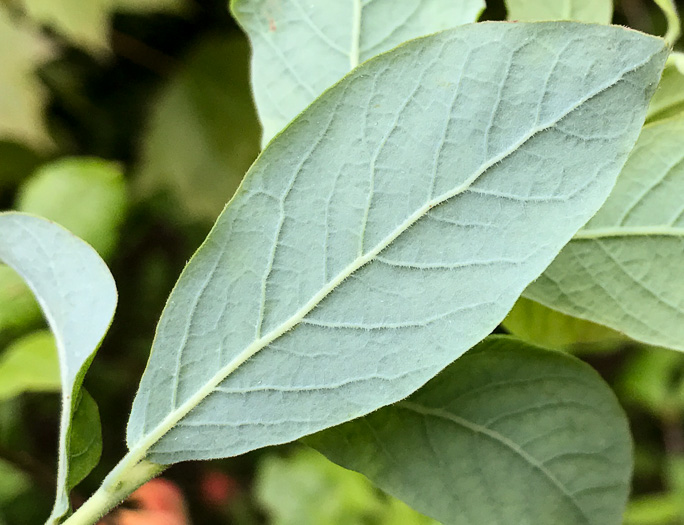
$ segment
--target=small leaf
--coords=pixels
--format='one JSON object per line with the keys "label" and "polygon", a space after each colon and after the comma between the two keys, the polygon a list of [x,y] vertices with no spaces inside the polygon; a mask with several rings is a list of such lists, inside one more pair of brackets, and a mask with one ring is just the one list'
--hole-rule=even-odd
{"label": "small leaf", "polygon": [[252,84],[259,117],[263,127],[262,146],[267,143],[320,94],[359,64],[410,39],[476,21],[485,4],[483,0],[412,0],[398,2],[394,0],[364,0],[311,2],[300,0],[231,0],[231,11],[250,38],[253,50],[252,69]]}
{"label": "small leaf", "polygon": [[559,20],[571,20],[590,23],[610,24],[613,12],[613,0],[505,0],[509,20],[530,21]]}
{"label": "small leaf", "polygon": [[663,40],[620,28],[572,23],[471,24],[410,42],[361,65],[316,101],[263,151],[204,243],[182,273],[160,320],[150,360],[134,403],[126,437],[132,456],[162,464],[235,455],[263,446],[286,442],[349,420],[406,397],[495,328],[530,281],[539,275],[583,223],[601,207],[634,143],[667,54]]}
{"label": "small leaf", "polygon": [[76,404],[70,430],[69,455],[69,470],[67,484],[69,490],[73,488],[89,474],[99,461],[102,449],[102,440],[99,410],[95,401],[85,389],[81,389],[79,398]]}
{"label": "small leaf", "polygon": [[59,224],[92,246],[102,257],[107,258],[112,254],[118,242],[120,228],[124,220],[127,206],[126,188],[121,167],[115,163],[96,158],[75,157],[61,159],[43,166],[21,187],[17,200],[17,210],[41,216]]}
{"label": "small leaf", "polygon": [[39,149],[49,149],[52,143],[44,124],[43,113],[46,102],[46,91],[35,71],[38,67],[52,57],[53,51],[48,41],[42,37],[36,29],[12,17],[4,3],[0,3],[0,77],[0,135],[2,139],[28,143],[33,147]]}
{"label": "small leaf", "polygon": [[18,274],[10,267],[0,265],[0,343],[6,343],[14,337],[26,332],[31,328],[39,326],[41,313],[40,307],[26,284]]}
{"label": "small leaf", "polygon": [[55,337],[59,354],[62,391],[62,413],[60,427],[57,498],[49,523],[56,523],[69,509],[68,492],[69,456],[71,437],[72,415],[76,408],[83,378],[98,346],[109,326],[115,309],[117,297],[114,281],[105,264],[91,247],[58,225],[37,217],[13,212],[0,214],[0,259],[13,268],[23,277],[36,295]]}
{"label": "small leaf", "polygon": [[629,492],[632,463],[631,439],[626,418],[609,387],[589,366],[570,356],[527,345],[512,338],[498,336],[487,339],[406,400],[349,423],[306,438],[305,442],[320,450],[337,463],[362,473],[381,488],[420,511],[450,525],[501,524],[610,525],[620,523]]}
{"label": "small leaf", "polygon": [[59,392],[61,384],[59,373],[59,364],[54,337],[49,331],[39,331],[16,341],[0,354],[0,402],[25,392]]}
{"label": "small leaf", "polygon": [[527,297],[567,314],[586,319],[618,330],[637,340],[684,351],[684,281],[680,275],[684,262],[684,149],[681,144],[684,133],[684,115],[676,118],[656,122],[645,127],[608,200],[599,211],[562,251],[550,267],[524,292]]}
{"label": "small leaf", "polygon": [[621,334],[603,326],[581,319],[563,314],[521,296],[502,323],[508,331],[525,341],[548,348],[565,349],[589,343],[610,342],[616,342],[626,338]]}

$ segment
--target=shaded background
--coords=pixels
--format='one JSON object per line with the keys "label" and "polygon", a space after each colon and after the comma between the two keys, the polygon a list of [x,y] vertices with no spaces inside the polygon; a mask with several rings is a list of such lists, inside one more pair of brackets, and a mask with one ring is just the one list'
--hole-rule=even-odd
{"label": "shaded background", "polygon": [[[222,0],[156,0],[124,1],[109,14],[110,31],[105,35],[58,32],[49,21],[37,24],[24,14],[22,0],[0,0],[0,110],[15,110],[24,120],[10,129],[0,123],[0,209],[21,209],[54,218],[91,243],[109,263],[121,295],[114,323],[84,383],[97,402],[104,422],[102,463],[76,490],[76,499],[90,494],[125,451],[124,432],[128,411],[148,355],[157,320],[173,284],[259,151],[259,130],[248,84],[249,47]],[[164,475],[179,487],[196,523],[356,524],[431,523],[372,488],[365,480],[331,465],[317,455],[291,446],[210,463],[188,463],[175,466]],[[684,486],[684,382],[684,358],[678,353],[613,342],[573,349],[602,373],[615,389],[628,412],[636,442],[637,463],[630,523],[676,524],[684,521]],[[57,394],[5,392],[0,382],[0,524],[41,523],[52,505],[59,406]],[[0,268],[0,357],[22,344],[49,345],[40,313],[20,281],[5,268]],[[665,18],[651,0],[617,1],[614,22],[657,35],[665,32]],[[489,0],[483,19],[504,19],[502,1]],[[55,390],[54,372],[46,362],[45,378],[31,390]],[[9,27],[27,29],[20,36],[10,34]]]}

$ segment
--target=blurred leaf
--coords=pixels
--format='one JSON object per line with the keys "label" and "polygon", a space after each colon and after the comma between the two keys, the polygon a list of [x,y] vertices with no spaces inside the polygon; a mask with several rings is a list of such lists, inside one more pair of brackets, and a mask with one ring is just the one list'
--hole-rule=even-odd
{"label": "blurred leaf", "polygon": [[139,188],[144,196],[160,190],[166,190],[173,194],[178,207],[186,216],[204,221],[213,221],[231,197],[249,167],[258,153],[258,126],[252,103],[248,80],[247,44],[244,38],[211,37],[203,41],[185,60],[180,71],[162,91],[152,113],[144,143],[139,171]]}
{"label": "blurred leaf", "polygon": [[44,217],[58,223],[89,244],[104,258],[108,258],[114,250],[118,241],[120,227],[124,221],[127,203],[125,182],[119,164],[94,158],[76,158],[61,159],[43,166],[22,186],[17,201],[17,210]]}
{"label": "blurred leaf", "polygon": [[254,495],[267,512],[271,525],[429,525],[438,523],[417,513],[400,501],[382,494],[363,476],[336,465],[317,452],[310,449],[301,449],[287,458],[271,455],[262,459],[259,463]]}
{"label": "blurred leaf", "polygon": [[674,0],[655,0],[655,2],[662,10],[667,20],[668,27],[666,35],[664,37],[667,42],[672,46],[679,39],[681,32],[681,23],[677,12],[677,8]]}
{"label": "blurred leaf", "polygon": [[632,463],[632,444],[626,417],[609,387],[591,367],[568,355],[530,346],[510,337],[493,336],[482,342],[407,399],[359,419],[303,439],[337,463],[364,474],[380,488],[410,504],[415,509],[451,525],[487,524],[491,523],[575,525],[579,523],[601,525],[620,524],[629,492]]}
{"label": "blurred leaf", "polygon": [[56,339],[60,364],[62,392],[62,414],[60,424],[60,438],[56,503],[48,523],[56,523],[69,509],[68,484],[72,418],[77,406],[82,380],[111,321],[117,301],[116,287],[107,266],[90,246],[61,227],[44,219],[20,213],[1,213],[0,218],[0,260],[11,266],[24,278],[36,295]]}
{"label": "blurred leaf", "polygon": [[676,116],[684,111],[684,76],[674,61],[669,60],[664,70],[661,80],[649,106],[646,122],[650,123]]}
{"label": "blurred leaf", "polygon": [[617,383],[617,387],[627,399],[661,418],[667,418],[669,414],[681,412],[684,408],[684,394],[681,390],[684,379],[684,357],[681,353],[668,349],[653,347],[647,347],[635,354],[627,363]]}
{"label": "blurred leaf", "polygon": [[39,324],[41,317],[41,310],[34,296],[22,278],[12,268],[0,264],[0,343],[4,343],[14,336],[18,335]]}
{"label": "blurred leaf", "polygon": [[655,495],[638,496],[631,501],[625,515],[624,525],[680,525],[682,516],[682,503],[676,495],[666,494],[659,494]]}
{"label": "blurred leaf", "polygon": [[680,276],[684,263],[684,147],[684,115],[645,126],[621,173],[609,198],[593,218],[577,233],[540,277],[527,288],[525,296],[564,313],[608,326],[642,342],[655,345],[684,350],[684,279]]}
{"label": "blurred leaf", "polygon": [[12,17],[3,3],[0,3],[0,99],[0,138],[26,143],[37,149],[47,149],[53,144],[45,128],[43,113],[46,102],[46,91],[34,71],[53,56],[53,51],[48,42],[32,27],[27,26],[23,21]]}
{"label": "blurred leaf", "polygon": [[31,485],[30,480],[26,474],[9,463],[4,460],[0,459],[0,508],[13,499],[28,490]]}
{"label": "blurred leaf", "polygon": [[563,314],[521,296],[502,323],[505,329],[523,340],[549,348],[564,349],[581,344],[625,340],[625,336],[606,327],[581,319]]}
{"label": "blurred leaf", "polygon": [[565,20],[572,20],[582,22],[604,24],[610,24],[613,12],[613,0],[505,0],[509,20],[524,21]]}
{"label": "blurred leaf", "polygon": [[475,21],[485,6],[484,0],[425,0],[417,1],[375,0],[371,2],[280,0],[232,0],[230,5],[234,16],[250,37],[253,53],[251,73],[255,100],[263,128],[262,145],[267,143],[320,94],[360,63],[403,42],[414,38]]}
{"label": "blurred leaf", "polygon": [[67,487],[71,489],[84,479],[99,462],[102,449],[102,433],[98,407],[95,401],[85,389],[81,389],[71,425],[71,434],[69,444],[69,469]]}
{"label": "blurred leaf", "polygon": [[93,52],[102,53],[107,51],[109,47],[110,20],[115,11],[134,11],[138,12],[175,9],[182,5],[183,0],[33,0],[20,0],[24,7],[28,16],[38,23],[50,26],[57,32],[76,45],[82,46]]}
{"label": "blurred leaf", "polygon": [[16,341],[5,350],[0,356],[0,402],[25,392],[35,391],[60,392],[60,385],[59,362],[54,337],[49,331],[39,331]]}

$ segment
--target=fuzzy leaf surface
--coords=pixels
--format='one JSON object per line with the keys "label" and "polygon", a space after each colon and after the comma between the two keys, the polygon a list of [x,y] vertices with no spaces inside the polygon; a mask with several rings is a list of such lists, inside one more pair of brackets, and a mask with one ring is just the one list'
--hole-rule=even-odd
{"label": "fuzzy leaf surface", "polygon": [[[94,354],[109,326],[116,306],[117,294],[113,279],[106,265],[89,245],[58,225],[39,217],[14,212],[0,213],[0,260],[20,274],[35,294],[56,340],[59,359],[62,390],[62,413],[60,423],[60,434],[57,496],[54,509],[48,523],[56,523],[69,509],[68,488],[71,423],[80,397],[81,383]],[[81,463],[80,471],[86,470]]]}
{"label": "fuzzy leaf surface", "polygon": [[475,21],[485,6],[484,0],[367,0],[319,1],[289,0],[275,2],[271,0],[232,0],[231,7],[233,14],[250,38],[253,51],[252,66],[252,83],[257,109],[263,128],[262,145],[266,144],[289,122],[325,90],[362,62],[407,40]]}
{"label": "fuzzy leaf surface", "polygon": [[129,448],[159,464],[236,455],[256,448],[286,442],[357,417],[407,396],[496,328],[526,286],[539,275],[607,197],[635,141],[667,54],[663,40],[620,28],[557,22],[528,24],[490,23],[464,26],[410,42],[361,65],[317,100],[274,140],[255,163],[236,194],[182,274],[160,320],[150,360],[134,403],[127,434]]}
{"label": "fuzzy leaf surface", "polygon": [[511,524],[620,525],[629,492],[632,463],[632,448],[627,419],[610,388],[591,367],[570,356],[528,345],[513,338],[496,336],[483,341],[406,400],[384,408],[365,417],[306,438],[305,442],[320,450],[334,462],[366,475],[374,484],[426,514],[448,525]]}
{"label": "fuzzy leaf surface", "polygon": [[550,267],[524,292],[527,297],[565,313],[611,327],[635,339],[654,345],[684,350],[684,281],[681,277],[681,269],[684,265],[684,150],[681,145],[684,134],[684,117],[680,116],[646,125],[609,198],[601,209],[562,251]]}

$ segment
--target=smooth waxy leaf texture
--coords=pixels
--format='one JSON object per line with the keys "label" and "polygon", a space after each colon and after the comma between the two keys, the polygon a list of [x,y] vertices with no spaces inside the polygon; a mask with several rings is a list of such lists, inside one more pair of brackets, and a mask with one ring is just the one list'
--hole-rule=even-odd
{"label": "smooth waxy leaf texture", "polygon": [[253,50],[252,69],[252,83],[257,109],[263,128],[262,145],[266,143],[319,95],[360,63],[407,40],[467,23],[476,21],[484,6],[484,0],[348,0],[331,2],[321,1],[287,0],[276,2],[269,0],[232,0],[231,7],[233,14],[250,38]]}
{"label": "smooth waxy leaf texture", "polygon": [[70,437],[73,414],[77,406],[82,380],[98,346],[109,326],[116,306],[117,296],[113,279],[105,264],[91,247],[58,225],[37,217],[19,213],[1,213],[0,218],[0,260],[15,269],[25,280],[36,295],[55,337],[59,356],[63,406],[60,427],[60,441],[57,498],[49,523],[54,523],[69,510],[68,491]]}
{"label": "smooth waxy leaf texture", "polygon": [[629,492],[632,461],[631,440],[627,421],[612,392],[592,368],[573,357],[527,345],[508,337],[492,337],[481,343],[406,400],[354,421],[304,439],[339,464],[365,474],[378,486],[426,514],[450,525],[510,524],[619,525]]}
{"label": "smooth waxy leaf texture", "polygon": [[656,345],[684,350],[684,281],[680,275],[684,262],[684,150],[680,144],[684,135],[684,118],[679,117],[654,123],[645,127],[607,202],[563,250],[545,273],[526,290],[526,296],[562,312],[609,326],[635,339]]}
{"label": "smooth waxy leaf texture", "polygon": [[505,0],[509,20],[530,21],[557,20],[572,20],[591,23],[608,24],[612,21],[613,7],[613,0]]}
{"label": "smooth waxy leaf texture", "polygon": [[519,295],[605,200],[641,126],[650,94],[658,79],[667,51],[662,40],[619,28],[566,23],[534,24],[491,23],[461,27],[411,42],[362,65],[310,106],[262,153],[208,237],[184,271],[160,320],[151,357],[132,409],[127,438],[133,454],[160,463],[234,455],[265,445],[285,442],[362,415],[408,395],[486,335],[501,321]]}

